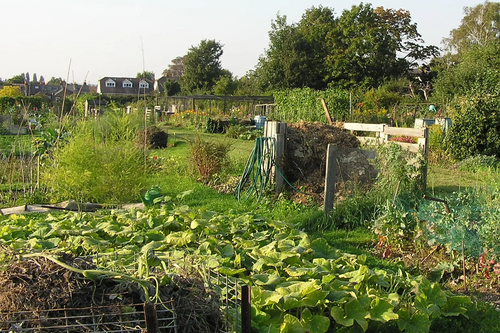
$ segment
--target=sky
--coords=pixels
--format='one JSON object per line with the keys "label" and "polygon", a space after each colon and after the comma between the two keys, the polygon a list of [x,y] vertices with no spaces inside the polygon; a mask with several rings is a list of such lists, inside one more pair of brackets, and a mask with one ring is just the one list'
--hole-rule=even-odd
{"label": "sky", "polygon": [[[94,84],[103,76],[134,77],[143,70],[152,71],[158,79],[174,58],[185,55],[191,47],[196,47],[203,39],[214,40],[223,44],[222,67],[239,77],[255,67],[269,45],[268,33],[277,14],[285,15],[289,24],[299,22],[306,9],[320,6],[332,8],[337,16],[354,5],[359,5],[362,1],[266,0],[95,0],[35,0],[11,1],[3,0],[0,12],[3,32],[0,44],[0,78],[5,80],[27,71],[32,79],[34,73],[48,81],[51,77],[60,77],[71,82]],[[379,6],[396,9],[402,8],[410,11],[413,20],[426,43],[442,47],[441,40],[449,35],[450,31],[460,25],[464,6],[472,7],[484,2],[477,0],[372,0],[363,3],[371,3],[374,8]]]}

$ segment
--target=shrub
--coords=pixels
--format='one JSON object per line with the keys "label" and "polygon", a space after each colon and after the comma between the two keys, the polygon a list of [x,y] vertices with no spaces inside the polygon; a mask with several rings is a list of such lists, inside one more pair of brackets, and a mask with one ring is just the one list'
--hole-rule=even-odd
{"label": "shrub", "polygon": [[477,155],[475,156],[469,157],[463,160],[459,164],[458,169],[463,171],[476,172],[484,169],[494,168],[498,165],[499,159],[495,156]]}
{"label": "shrub", "polygon": [[230,149],[230,144],[222,142],[216,142],[204,140],[201,136],[197,135],[193,140],[189,142],[191,155],[190,158],[200,177],[200,181],[207,183],[213,176],[221,171],[224,167],[228,166],[229,162],[228,153]]}
{"label": "shrub", "polygon": [[486,155],[492,155],[500,157],[500,98],[496,97],[480,96],[468,96],[467,101],[461,100],[456,108],[455,116],[447,137],[447,143],[451,153],[456,159],[462,159],[479,154]]}
{"label": "shrub", "polygon": [[423,174],[424,160],[421,154],[415,154],[410,152],[399,145],[394,143],[390,143],[385,145],[380,146],[377,151],[377,160],[379,172],[377,181],[377,185],[380,190],[396,195],[402,195],[407,197],[407,199],[413,199],[420,196],[423,182]]}
{"label": "shrub", "polygon": [[145,142],[147,146],[154,149],[165,148],[167,147],[168,139],[168,133],[155,126],[151,126],[144,130],[139,131],[135,141],[139,147],[144,148]]}
{"label": "shrub", "polygon": [[226,131],[226,135],[231,138],[236,139],[250,140],[254,140],[257,138],[262,136],[263,132],[262,130],[254,130],[250,129],[243,125],[237,124],[228,127]]}
{"label": "shrub", "polygon": [[129,202],[137,199],[144,186],[145,177],[142,152],[130,141],[123,140],[117,141],[98,141],[93,134],[91,124],[81,123],[77,132],[67,142],[55,150],[52,158],[44,169],[41,177],[42,183],[51,192],[53,201],[58,201],[72,199],[82,202],[117,203]]}

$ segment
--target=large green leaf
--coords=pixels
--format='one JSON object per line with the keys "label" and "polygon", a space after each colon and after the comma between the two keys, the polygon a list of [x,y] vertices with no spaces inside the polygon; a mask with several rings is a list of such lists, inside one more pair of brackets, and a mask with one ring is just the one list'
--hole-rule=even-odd
{"label": "large green leaf", "polygon": [[255,286],[251,289],[252,297],[252,304],[257,306],[264,307],[273,304],[278,304],[281,300],[283,297],[282,295],[274,291],[265,290]]}
{"label": "large green leaf", "polygon": [[454,316],[463,315],[467,317],[466,314],[467,309],[462,305],[466,304],[470,304],[472,302],[469,296],[450,296],[447,298],[447,302],[442,308],[442,314],[445,316]]}
{"label": "large green leaf", "polygon": [[341,307],[335,306],[334,306],[330,309],[330,313],[335,322],[343,326],[344,326],[348,327],[353,325],[354,323],[354,318],[348,317],[346,315],[344,311]]}
{"label": "large green leaf", "polygon": [[344,308],[346,317],[352,318],[361,326],[364,331],[366,331],[368,327],[368,322],[365,318],[369,317],[369,313],[366,308],[363,300],[353,299],[345,304]]}
{"label": "large green leaf", "polygon": [[425,279],[417,285],[417,295],[415,298],[415,307],[423,312],[432,316],[436,316],[440,314],[440,307],[446,304],[447,300],[446,295],[440,287],[438,283],[431,283]]}
{"label": "large green leaf", "polygon": [[369,319],[378,321],[385,322],[392,320],[395,320],[399,318],[398,314],[393,312],[394,307],[388,302],[377,297],[372,301],[371,306],[370,312],[368,317]]}
{"label": "large green leaf", "polygon": [[195,241],[196,241],[197,237],[195,234],[188,232],[184,231],[180,231],[178,232],[174,232],[168,235],[167,234],[166,241],[169,245],[170,244],[180,247],[184,246]]}
{"label": "large green leaf", "polygon": [[428,333],[430,328],[431,323],[429,319],[429,316],[424,313],[419,312],[412,315],[410,315],[409,311],[405,309],[401,309],[398,313],[399,318],[397,321],[398,328],[402,331],[404,330],[408,333]]}
{"label": "large green leaf", "polygon": [[257,274],[252,276],[252,278],[253,282],[257,285],[266,286],[273,286],[277,285],[282,282],[282,278],[280,276],[273,274]]}
{"label": "large green leaf", "polygon": [[307,331],[301,324],[299,320],[299,319],[294,316],[289,314],[285,314],[283,322],[280,328],[280,333],[307,333]]}

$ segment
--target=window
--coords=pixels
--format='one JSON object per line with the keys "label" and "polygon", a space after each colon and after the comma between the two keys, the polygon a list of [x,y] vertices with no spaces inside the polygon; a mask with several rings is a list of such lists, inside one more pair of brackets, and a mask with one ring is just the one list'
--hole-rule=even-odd
{"label": "window", "polygon": [[114,81],[110,79],[108,79],[105,84],[106,87],[115,87],[116,85],[115,81]]}
{"label": "window", "polygon": [[132,88],[133,86],[132,82],[128,80],[126,80],[122,83],[122,87],[125,88]]}
{"label": "window", "polygon": [[148,89],[149,87],[149,83],[143,80],[142,79],[139,83],[139,88],[143,88]]}

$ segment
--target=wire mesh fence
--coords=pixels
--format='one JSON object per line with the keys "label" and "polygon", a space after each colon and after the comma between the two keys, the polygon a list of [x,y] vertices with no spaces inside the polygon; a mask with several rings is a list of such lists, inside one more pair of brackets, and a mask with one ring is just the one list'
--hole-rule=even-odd
{"label": "wire mesh fence", "polygon": [[208,270],[208,278],[206,282],[209,288],[214,289],[220,297],[221,307],[221,311],[223,312],[226,323],[226,328],[220,333],[238,333],[242,332],[242,319],[241,302],[242,288],[243,284],[237,279],[229,276],[221,274],[212,270]]}
{"label": "wire mesh fence", "polygon": [[165,302],[148,305],[148,303],[125,305],[99,306],[83,308],[71,308],[27,311],[7,313],[1,313],[3,320],[0,324],[0,333],[19,333],[23,332],[42,333],[106,332],[135,333],[151,332],[172,333],[177,333],[176,317],[172,302]]}

